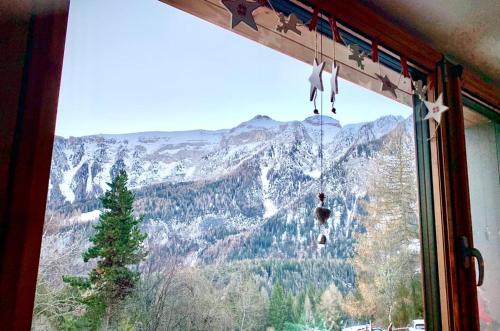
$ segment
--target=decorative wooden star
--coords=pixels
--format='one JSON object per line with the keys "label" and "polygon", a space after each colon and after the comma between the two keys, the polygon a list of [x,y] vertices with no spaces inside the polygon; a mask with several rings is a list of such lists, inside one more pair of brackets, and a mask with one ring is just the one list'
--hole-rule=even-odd
{"label": "decorative wooden star", "polygon": [[422,80],[418,80],[413,82],[413,94],[418,96],[421,100],[425,100],[426,98],[427,88],[426,84],[424,87]]}
{"label": "decorative wooden star", "polygon": [[398,86],[391,82],[387,75],[383,76],[376,74],[376,75],[382,83],[381,90],[384,91],[390,91],[391,94],[396,98],[397,98],[396,90]]}
{"label": "decorative wooden star", "polygon": [[244,0],[221,0],[222,4],[230,11],[231,15],[232,29],[242,21],[255,30],[258,31],[256,23],[253,16],[253,11],[263,5],[259,2],[256,2]]}
{"label": "decorative wooden star", "polygon": [[333,64],[332,73],[330,82],[331,88],[331,92],[330,99],[333,104],[335,101],[335,95],[338,94],[338,67],[334,62]]}
{"label": "decorative wooden star", "polygon": [[349,49],[351,52],[351,54],[348,58],[357,62],[357,66],[363,70],[364,70],[364,66],[363,61],[366,56],[366,55],[359,45],[355,44],[351,45],[349,45]]}
{"label": "decorative wooden star", "polygon": [[440,124],[442,113],[448,110],[449,108],[443,104],[442,99],[442,94],[440,94],[438,98],[435,102],[423,101],[425,105],[429,112],[424,118],[424,120],[426,120],[432,118],[439,124]]}
{"label": "decorative wooden star", "polygon": [[318,90],[323,92],[323,88],[322,75],[325,64],[325,62],[318,63],[317,59],[315,57],[313,65],[313,71],[310,77],[309,76],[310,88],[310,101],[312,101]]}
{"label": "decorative wooden star", "polygon": [[279,18],[281,25],[276,26],[276,31],[286,33],[289,31],[292,31],[299,35],[301,35],[301,31],[300,30],[299,31],[297,26],[302,23],[293,12],[288,17],[288,18],[282,13],[279,14]]}

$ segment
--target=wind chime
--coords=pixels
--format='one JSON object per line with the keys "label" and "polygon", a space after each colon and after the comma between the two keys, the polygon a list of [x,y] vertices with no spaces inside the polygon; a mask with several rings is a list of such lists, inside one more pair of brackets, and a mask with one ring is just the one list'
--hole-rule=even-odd
{"label": "wind chime", "polygon": [[[322,35],[321,38],[321,48],[320,61],[318,65],[318,47],[317,38],[318,34],[316,29],[315,34],[315,56],[313,66],[313,72],[310,77],[309,80],[311,84],[310,89],[310,101],[314,101],[314,114],[320,115],[320,141],[318,154],[320,163],[320,192],[318,195],[319,203],[315,210],[315,216],[319,224],[320,230],[324,231],[328,220],[332,211],[324,206],[326,196],[324,195],[323,180],[323,95],[321,92],[320,109],[319,111],[316,102],[318,91],[323,92],[322,73],[326,62],[321,61],[323,56],[322,47]],[[325,233],[321,233],[318,237],[318,245],[325,245],[327,238]],[[337,91],[336,86],[336,78],[331,78],[335,80],[335,90],[332,86],[332,96],[331,100],[333,105],[335,99],[333,94]],[[336,71],[334,63],[332,69]]]}

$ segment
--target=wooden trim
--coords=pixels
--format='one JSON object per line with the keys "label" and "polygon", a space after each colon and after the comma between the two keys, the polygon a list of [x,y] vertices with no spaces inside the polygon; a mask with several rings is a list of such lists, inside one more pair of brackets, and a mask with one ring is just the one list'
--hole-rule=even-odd
{"label": "wooden trim", "polygon": [[[30,330],[31,323],[47,194],[59,91],[69,6],[69,1],[63,0],[43,1],[43,11],[33,14],[38,8],[33,8],[31,13],[24,16],[17,16],[2,22],[1,39],[6,35],[12,39],[7,48],[8,52],[0,54],[0,63],[12,66],[13,76],[2,76],[2,86],[10,86],[6,93],[9,103],[1,109],[1,118],[8,121],[2,123],[2,137],[5,137],[8,145],[0,162],[0,195],[5,203],[1,205],[0,234],[0,324],[4,330]],[[22,60],[16,65],[12,65],[11,60]],[[9,31],[15,31],[14,36],[9,36]]]}
{"label": "wooden trim", "polygon": [[[435,220],[435,226],[437,247],[436,248],[438,268],[439,278],[439,286],[442,330],[449,331],[453,330],[451,321],[450,308],[448,304],[448,283],[449,271],[446,267],[446,248],[444,222],[444,214],[442,203],[443,195],[441,183],[442,169],[440,162],[440,146],[438,143],[440,139],[440,132],[435,122],[430,120],[429,127],[430,131],[436,133],[435,139],[430,140],[432,174]],[[429,86],[428,93],[428,101],[435,101],[440,93],[442,93],[442,86],[438,83],[434,83],[433,86]],[[440,73],[437,69],[434,73],[429,74],[429,80],[436,82],[441,82],[441,77]]]}
{"label": "wooden trim", "polygon": [[465,69],[462,76],[462,86],[463,90],[476,97],[482,101],[492,106],[497,113],[500,114],[500,86],[499,86],[492,82],[486,82],[477,75],[476,75],[469,70]]}
{"label": "wooden trim", "polygon": [[320,8],[328,15],[334,17],[342,23],[363,34],[372,40],[377,40],[379,44],[398,54],[406,57],[407,59],[424,67],[431,72],[435,69],[435,64],[441,60],[441,54],[411,34],[393,24],[358,1],[330,0],[307,0],[311,5]]}
{"label": "wooden trim", "polygon": [[438,91],[443,93],[445,102],[450,109],[443,115],[436,139],[436,156],[438,161],[440,200],[442,224],[442,245],[444,250],[442,256],[441,274],[446,278],[440,282],[446,287],[441,291],[446,292],[446,301],[442,304],[448,312],[448,323],[451,330],[462,331],[479,331],[479,318],[477,302],[475,268],[463,269],[461,264],[460,237],[465,235],[472,246],[472,231],[468,179],[463,109],[460,77],[451,70],[452,66],[446,62],[441,73],[443,85],[438,87]]}
{"label": "wooden trim", "polygon": [[[315,32],[310,30],[306,27],[299,27],[301,35],[293,33],[283,34],[275,30],[278,20],[275,14],[270,8],[264,7],[258,8],[253,14],[258,27],[258,32],[240,23],[235,28],[231,28],[230,14],[219,0],[159,0],[165,3],[247,38],[306,63],[311,64],[315,54]],[[411,107],[413,106],[410,78],[400,78],[401,74],[369,60],[364,61],[365,69],[361,70],[357,68],[355,61],[349,59],[350,52],[345,45],[335,43],[335,50],[336,63],[339,67],[339,76],[342,78]],[[333,39],[322,37],[323,51],[318,48],[318,57],[326,61],[325,71],[330,72],[334,50]],[[383,74],[387,74],[391,81],[400,81],[396,98],[386,91],[380,91],[380,80],[374,75],[380,73],[381,66]],[[321,44],[321,38],[318,38],[318,44]]]}
{"label": "wooden trim", "polygon": [[[441,278],[439,264],[440,255],[442,250],[440,246],[441,243],[438,223],[440,219],[435,217],[439,210],[439,205],[437,211],[435,204],[435,193],[440,194],[435,189],[435,167],[433,148],[430,138],[433,134],[434,130],[433,123],[423,119],[427,113],[422,101],[416,96],[414,96],[414,108],[415,146],[417,157],[418,190],[419,194],[418,201],[419,205],[420,225],[421,260],[422,268],[423,286],[422,291],[425,310],[424,314],[427,330],[448,330],[448,323],[443,322],[443,315],[447,316],[446,310],[442,310],[442,301],[446,294],[441,291]],[[429,82],[431,77],[429,76],[426,81]]]}
{"label": "wooden trim", "polygon": [[23,77],[23,72],[25,57],[25,51],[28,35],[28,31],[27,27],[29,23],[30,15],[18,18],[15,22],[6,19],[6,17],[1,17],[0,26],[0,47],[1,51],[0,56],[0,113],[0,215],[4,215],[7,205],[7,188],[9,169],[18,113],[14,110],[18,107]]}

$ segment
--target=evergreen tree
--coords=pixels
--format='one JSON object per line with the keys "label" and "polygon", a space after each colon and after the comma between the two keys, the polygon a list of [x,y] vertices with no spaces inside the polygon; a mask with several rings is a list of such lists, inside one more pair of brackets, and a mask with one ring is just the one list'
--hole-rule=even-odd
{"label": "evergreen tree", "polygon": [[100,198],[103,208],[99,221],[94,227],[96,231],[95,235],[90,239],[92,245],[83,255],[84,263],[96,259],[96,266],[92,269],[87,277],[64,276],[63,280],[81,293],[82,302],[88,307],[84,317],[91,328],[98,329],[101,321],[102,330],[108,329],[113,307],[122,301],[134,288],[141,274],[137,271],[131,270],[131,266],[139,263],[146,255],[142,245],[146,235],[140,232],[140,225],[143,220],[142,216],[138,218],[133,216],[133,209],[134,195],[127,187],[128,176],[122,169],[109,185],[109,190]]}
{"label": "evergreen tree", "polygon": [[274,284],[272,291],[269,306],[269,314],[268,321],[269,325],[273,327],[277,331],[283,331],[288,317],[286,300],[285,295],[282,284],[279,281]]}

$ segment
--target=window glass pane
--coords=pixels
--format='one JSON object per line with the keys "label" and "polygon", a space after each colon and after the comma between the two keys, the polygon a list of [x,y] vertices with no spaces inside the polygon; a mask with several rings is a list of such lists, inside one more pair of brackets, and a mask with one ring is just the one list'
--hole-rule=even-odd
{"label": "window glass pane", "polygon": [[[391,321],[395,327],[424,328],[423,313],[413,109],[380,94],[380,81],[374,81],[374,92],[340,78],[334,114],[329,99],[330,74],[324,73],[325,92],[316,99],[319,114],[314,114],[314,105],[309,99],[310,63],[301,62],[155,0],[72,0],[45,224],[33,325],[34,329],[90,329],[104,326],[121,330],[333,330],[386,329]],[[323,226],[315,218],[320,212],[319,192],[326,193],[324,205],[331,213]],[[399,79],[393,82],[409,87],[409,80],[396,73],[390,73]],[[381,75],[391,71],[380,64]],[[366,83],[366,72],[352,72],[360,75]],[[129,177],[125,185],[122,169]]]}
{"label": "window glass pane", "polygon": [[500,327],[500,278],[500,171],[500,125],[490,121],[466,108],[465,112],[466,140],[471,208],[474,239],[474,246],[481,251],[485,262],[485,275],[484,284],[478,288],[478,295],[481,330],[494,330]]}

